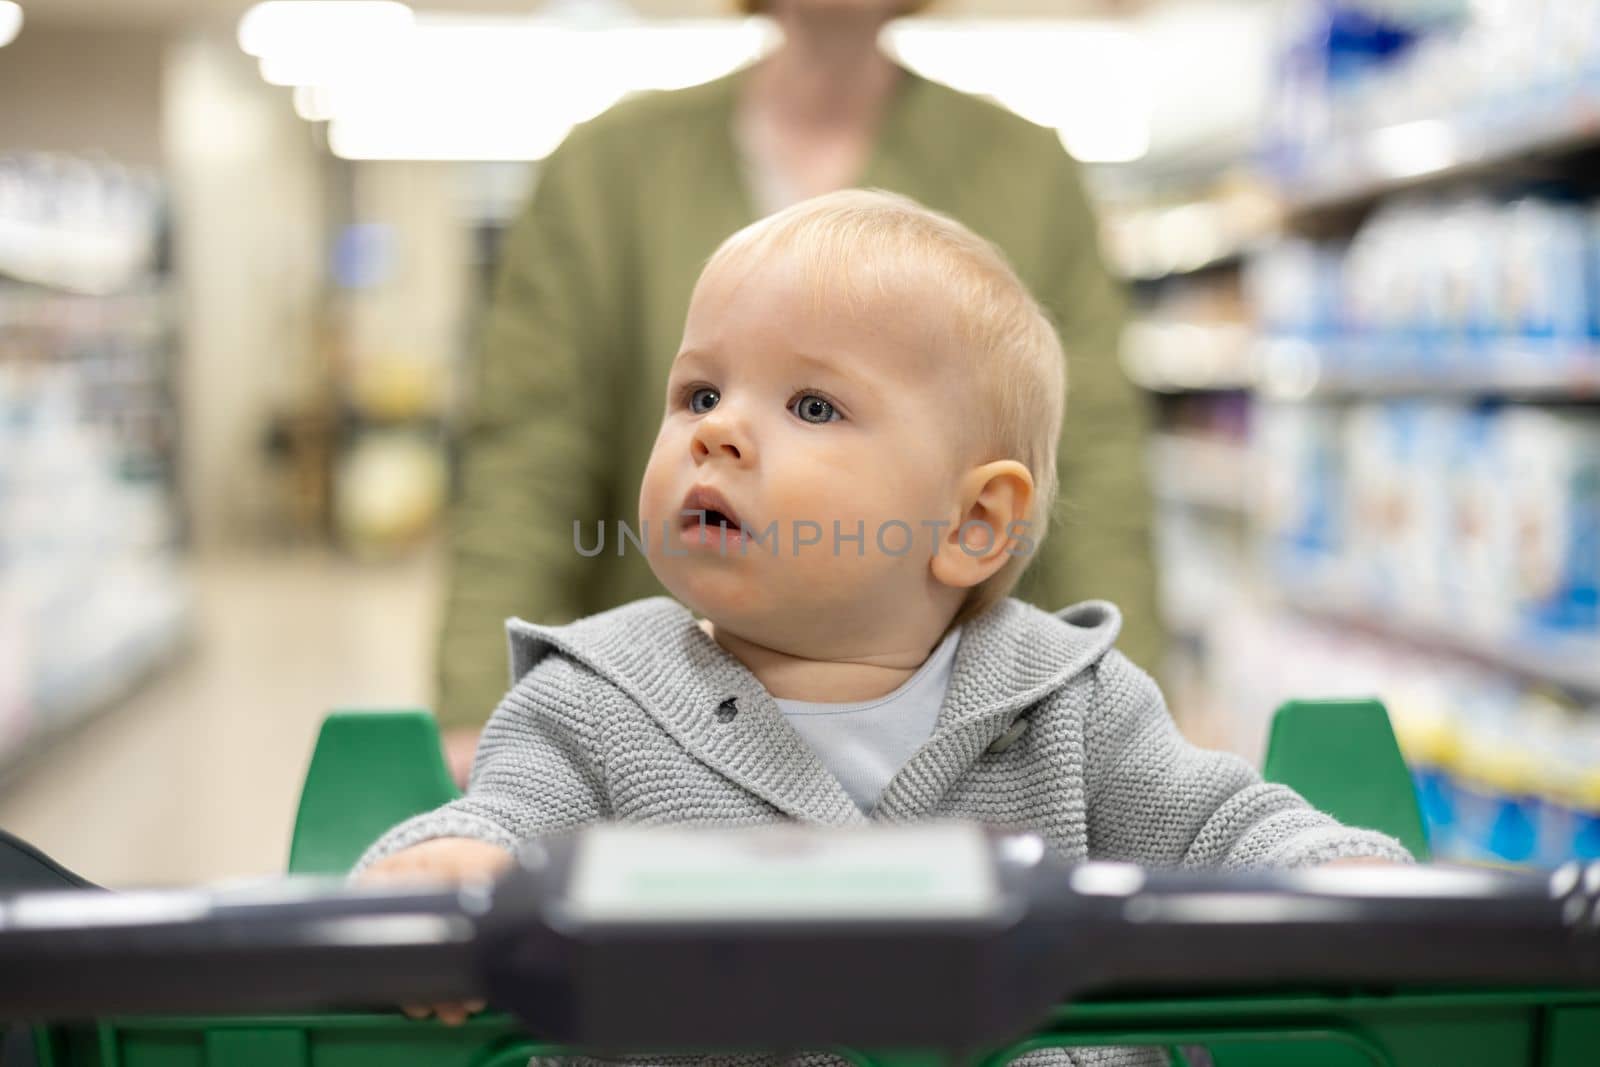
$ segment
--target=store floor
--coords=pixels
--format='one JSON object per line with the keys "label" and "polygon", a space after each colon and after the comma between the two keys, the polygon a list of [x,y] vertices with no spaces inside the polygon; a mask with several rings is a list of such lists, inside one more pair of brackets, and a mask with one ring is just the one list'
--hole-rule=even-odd
{"label": "store floor", "polygon": [[432,690],[432,647],[438,610],[439,556],[431,549],[399,563],[361,564],[320,551],[259,557],[202,558],[192,565],[196,637],[189,651],[118,706],[44,753],[0,793],[0,826],[32,842],[87,878],[112,887],[185,883],[271,874],[283,870],[302,775],[322,716],[332,706],[425,706]]}

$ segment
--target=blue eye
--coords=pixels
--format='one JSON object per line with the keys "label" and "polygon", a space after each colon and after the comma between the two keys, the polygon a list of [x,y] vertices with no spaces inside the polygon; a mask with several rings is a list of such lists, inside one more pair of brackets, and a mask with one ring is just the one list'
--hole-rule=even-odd
{"label": "blue eye", "polygon": [[807,394],[798,398],[790,408],[797,416],[805,421],[820,424],[833,421],[840,416],[831,401],[815,394]]}
{"label": "blue eye", "polygon": [[720,393],[715,389],[707,387],[696,388],[690,395],[688,403],[691,411],[696,414],[702,414],[712,409],[720,399]]}

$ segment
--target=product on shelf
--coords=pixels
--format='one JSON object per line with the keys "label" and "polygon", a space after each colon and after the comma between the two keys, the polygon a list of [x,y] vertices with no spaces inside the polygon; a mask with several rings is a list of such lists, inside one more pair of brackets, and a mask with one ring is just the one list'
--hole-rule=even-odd
{"label": "product on shelf", "polygon": [[1287,238],[1250,257],[1245,266],[1243,284],[1247,300],[1254,309],[1261,332],[1268,337],[1302,339],[1318,343],[1333,340],[1340,331],[1340,255],[1335,247],[1306,240]]}
{"label": "product on shelf", "polygon": [[1346,526],[1343,463],[1337,413],[1328,409],[1264,403],[1257,417],[1256,448],[1261,489],[1257,507],[1272,571],[1295,576],[1296,580],[1318,585],[1337,580]]}
{"label": "product on shelf", "polygon": [[1600,425],[1593,418],[1543,410],[1513,408],[1504,412],[1504,444],[1508,491],[1506,503],[1515,523],[1512,582],[1522,630],[1535,636],[1600,636]]}
{"label": "product on shelf", "polygon": [[1506,561],[1515,558],[1516,512],[1506,506],[1505,496],[1512,483],[1508,459],[1500,442],[1503,422],[1494,406],[1457,407],[1444,433],[1440,482],[1443,495],[1444,525],[1438,528],[1441,545],[1450,545],[1448,557],[1440,556],[1444,577],[1437,617],[1475,633],[1498,634],[1510,632],[1516,596],[1512,570]]}
{"label": "product on shelf", "polygon": [[1334,381],[1430,381],[1468,385],[1537,385],[1589,390],[1600,377],[1600,214],[1592,206],[1540,196],[1500,202],[1471,196],[1463,199],[1398,201],[1377,211],[1346,244],[1291,241],[1259,253],[1245,268],[1245,286],[1269,339],[1314,347],[1318,372]]}
{"label": "product on shelf", "polygon": [[1267,165],[1289,188],[1336,188],[1345,183],[1406,177],[1445,165],[1497,143],[1547,135],[1553,139],[1582,125],[1600,90],[1600,0],[1519,0],[1508,2],[1374,4],[1369,0],[1295,0],[1285,12],[1266,140]]}
{"label": "product on shelf", "polygon": [[1270,404],[1262,413],[1258,453],[1265,491],[1259,514],[1276,579],[1289,587],[1388,617],[1452,627],[1480,642],[1559,649],[1600,659],[1600,426],[1592,418],[1532,407],[1393,401],[1337,408],[1321,405]]}

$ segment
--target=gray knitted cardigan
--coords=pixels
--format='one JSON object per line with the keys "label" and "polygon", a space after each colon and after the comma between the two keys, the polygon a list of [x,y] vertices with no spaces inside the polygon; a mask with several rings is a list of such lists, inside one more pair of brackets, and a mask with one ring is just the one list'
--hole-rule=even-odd
{"label": "gray knitted cardigan", "polygon": [[[458,835],[502,845],[599,821],[744,825],[790,819],[823,824],[961,819],[1036,831],[1063,857],[1127,860],[1153,866],[1248,868],[1315,864],[1342,857],[1408,858],[1400,843],[1380,833],[1343,827],[1284,786],[1265,784],[1243,759],[1191,746],[1179,735],[1152,680],[1112,648],[1121,621],[1113,605],[1090,601],[1052,615],[1011,598],[965,625],[934,734],[892,779],[872,815],[866,816],[791,727],[758,679],[699,628],[690,612],[669,597],[637,601],[558,628],[509,621],[513,686],[484,729],[467,796],[394,827],[369,849],[360,866],[426,839]],[[1016,723],[1023,730],[1011,745],[996,744]]]}
{"label": "gray knitted cardigan", "polygon": [[[825,825],[955,818],[1035,831],[1065,859],[1121,859],[1151,866],[1247,868],[1304,866],[1346,857],[1410,858],[1399,842],[1378,832],[1344,827],[1284,786],[1264,783],[1244,759],[1191,746],[1178,733],[1151,678],[1112,648],[1121,620],[1111,604],[1089,601],[1053,615],[1011,598],[964,625],[948,691],[932,736],[891,780],[870,816],[864,814],[788,723],[759,680],[701,630],[688,610],[670,598],[637,601],[559,628],[509,621],[512,686],[484,730],[466,796],[391,829],[367,851],[358,867],[431,838],[460,836],[512,847],[522,840],[600,821],[748,825],[792,819]],[[1148,1062],[1124,1050],[1075,1051],[1077,1063]]]}

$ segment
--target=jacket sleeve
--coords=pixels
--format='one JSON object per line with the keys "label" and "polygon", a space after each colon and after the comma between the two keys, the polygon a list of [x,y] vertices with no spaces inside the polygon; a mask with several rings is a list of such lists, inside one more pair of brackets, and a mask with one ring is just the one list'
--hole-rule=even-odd
{"label": "jacket sleeve", "polygon": [[437,838],[462,836],[513,850],[523,841],[604,820],[609,812],[599,724],[607,719],[602,704],[613,697],[605,686],[584,669],[564,660],[553,658],[544,661],[507,693],[485,726],[466,795],[435,810],[413,817],[388,831],[364,853],[352,873],[358,874],[371,864],[405,848]]}
{"label": "jacket sleeve", "polygon": [[1158,606],[1151,531],[1151,501],[1146,472],[1147,411],[1145,403],[1123,371],[1118,352],[1125,311],[1125,294],[1108,272],[1099,251],[1097,226],[1076,164],[1057,146],[1050,146],[1057,163],[1042,214],[1049,246],[1038,298],[1055,320],[1067,357],[1067,399],[1058,456],[1060,489],[1049,532],[1015,594],[1051,612],[1086,599],[1108,599],[1120,606],[1125,622],[1119,647],[1137,663],[1151,671],[1159,670],[1164,641]]}
{"label": "jacket sleeve", "polygon": [[513,615],[556,625],[584,615],[582,559],[573,548],[573,521],[590,528],[604,515],[616,466],[606,426],[609,371],[622,329],[616,273],[616,211],[607,209],[603,191],[607,172],[588,130],[580,128],[544,163],[532,200],[504,240],[502,264],[477,351],[478,365],[462,427],[460,493],[450,516],[449,572],[438,653],[440,723],[446,726],[481,726],[505,690],[503,621]]}
{"label": "jacket sleeve", "polygon": [[1375,831],[1347,827],[1312,807],[1288,786],[1265,783],[1248,763],[1235,755],[1201,749],[1188,743],[1177,730],[1152,679],[1114,651],[1097,665],[1092,709],[1085,721],[1085,758],[1090,858],[1123,860],[1158,867],[1215,867],[1238,869],[1309,866],[1345,858],[1368,857],[1406,863],[1412,857],[1397,840]]}

